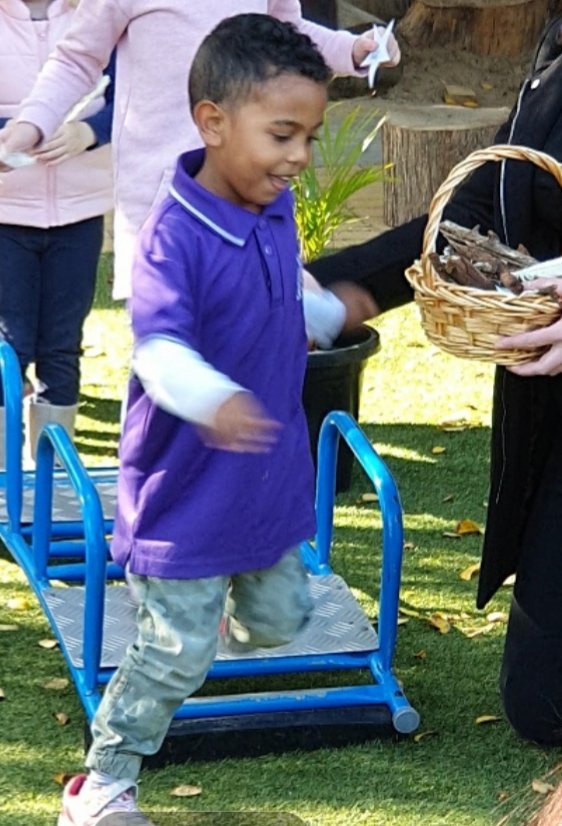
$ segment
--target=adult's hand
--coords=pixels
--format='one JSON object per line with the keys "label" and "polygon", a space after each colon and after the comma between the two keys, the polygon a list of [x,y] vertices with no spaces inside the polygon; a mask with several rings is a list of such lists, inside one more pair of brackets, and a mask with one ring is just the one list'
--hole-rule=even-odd
{"label": "adult's hand", "polygon": [[[545,328],[499,339],[496,346],[499,350],[548,348],[543,355],[536,359],[527,363],[507,367],[512,372],[521,376],[552,376],[562,373],[562,318]],[[562,286],[561,279],[541,278],[525,284],[525,290],[536,290],[546,288],[554,289],[562,302]]]}
{"label": "adult's hand", "polygon": [[329,285],[328,289],[336,295],[345,306],[346,310],[346,318],[342,331],[347,332],[356,328],[365,321],[379,315],[380,310],[371,295],[365,289],[358,285],[351,282],[336,282]]}
{"label": "adult's hand", "polygon": [[[364,59],[373,51],[377,48],[381,37],[385,30],[385,26],[379,26],[359,36],[355,41],[352,51],[353,62],[356,68],[359,68]],[[386,45],[390,58],[390,60],[380,65],[389,66],[396,66],[400,62],[401,54],[397,41],[393,34],[390,34]]]}
{"label": "adult's hand", "polygon": [[4,172],[11,171],[14,167],[8,162],[11,155],[19,153],[28,153],[38,144],[42,137],[39,129],[31,123],[14,121],[12,119],[0,132],[0,172]]}
{"label": "adult's hand", "polygon": [[96,142],[96,137],[91,127],[85,121],[74,121],[63,123],[48,141],[30,153],[40,162],[50,166],[54,166],[82,153]]}

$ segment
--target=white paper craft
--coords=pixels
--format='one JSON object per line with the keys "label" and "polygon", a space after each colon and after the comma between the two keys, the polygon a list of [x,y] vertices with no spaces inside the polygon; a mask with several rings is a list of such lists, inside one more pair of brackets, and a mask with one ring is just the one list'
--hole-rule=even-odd
{"label": "white paper craft", "polygon": [[552,278],[558,278],[562,277],[562,257],[558,257],[547,261],[537,263],[521,269],[513,271],[512,274],[522,281],[529,281],[543,277]]}
{"label": "white paper craft", "polygon": [[[76,119],[82,113],[92,100],[104,92],[110,81],[109,76],[103,75],[91,92],[84,96],[68,113],[63,122],[66,123]],[[0,144],[0,162],[13,168],[19,168],[32,165],[36,162],[36,158],[23,152],[6,153],[3,147]]]}
{"label": "white paper craft", "polygon": [[375,38],[378,42],[376,48],[367,55],[361,64],[361,68],[368,68],[368,82],[369,88],[373,88],[375,84],[375,79],[377,71],[380,65],[391,60],[388,50],[388,40],[394,28],[395,21],[393,18],[388,24],[381,35],[377,26],[374,27],[375,31]]}

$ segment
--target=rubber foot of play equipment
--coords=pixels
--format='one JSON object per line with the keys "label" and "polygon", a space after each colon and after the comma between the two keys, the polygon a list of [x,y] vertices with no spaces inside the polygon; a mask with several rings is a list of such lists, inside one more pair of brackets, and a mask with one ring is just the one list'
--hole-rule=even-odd
{"label": "rubber foot of play equipment", "polygon": [[397,732],[405,735],[410,734],[419,728],[420,721],[420,715],[414,708],[404,708],[396,711],[392,717],[392,723]]}
{"label": "rubber foot of play equipment", "polygon": [[[211,761],[234,757],[244,757],[283,753],[296,749],[310,751],[327,747],[333,748],[359,744],[375,739],[398,737],[389,709],[381,704],[355,707],[298,712],[284,712],[249,714],[192,720],[182,720],[174,721],[158,754],[144,759],[143,764],[144,768],[156,768],[172,763],[183,763],[187,761]],[[91,742],[89,727],[86,727],[86,748]]]}

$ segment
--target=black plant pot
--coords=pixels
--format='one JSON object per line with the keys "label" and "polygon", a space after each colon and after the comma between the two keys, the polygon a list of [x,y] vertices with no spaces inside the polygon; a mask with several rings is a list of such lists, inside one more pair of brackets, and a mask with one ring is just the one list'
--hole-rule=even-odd
{"label": "black plant pot", "polygon": [[[363,325],[356,330],[338,339],[331,350],[314,350],[309,353],[303,391],[303,401],[308,424],[311,449],[316,464],[318,438],[321,425],[326,415],[333,410],[343,410],[358,418],[363,375],[367,360],[378,350],[380,343],[378,332],[367,325]],[[345,443],[341,443],[339,449],[336,484],[336,492],[343,492],[350,488],[353,463],[353,455]]]}

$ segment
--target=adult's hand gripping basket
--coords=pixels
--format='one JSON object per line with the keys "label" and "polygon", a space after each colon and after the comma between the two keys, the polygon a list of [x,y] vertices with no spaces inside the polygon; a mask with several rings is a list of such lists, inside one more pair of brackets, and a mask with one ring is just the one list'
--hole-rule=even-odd
{"label": "adult's hand gripping basket", "polygon": [[519,350],[499,351],[494,346],[498,338],[547,326],[561,316],[560,305],[550,296],[531,293],[515,296],[449,283],[438,276],[429,258],[430,253],[434,253],[443,211],[454,191],[467,175],[488,161],[516,160],[529,161],[552,174],[562,186],[562,166],[549,155],[523,146],[498,145],[475,151],[454,167],[431,201],[427,225],[424,236],[421,260],[407,270],[406,276],[413,288],[416,302],[420,310],[422,326],[428,338],[441,349],[456,356],[508,365],[519,364],[535,359],[542,351]]}

